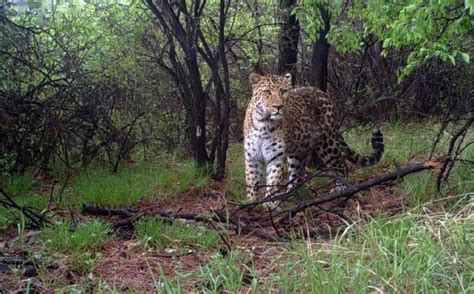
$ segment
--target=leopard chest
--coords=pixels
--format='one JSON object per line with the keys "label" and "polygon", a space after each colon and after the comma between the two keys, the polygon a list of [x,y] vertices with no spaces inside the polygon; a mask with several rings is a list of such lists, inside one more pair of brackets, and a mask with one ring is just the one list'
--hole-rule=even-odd
{"label": "leopard chest", "polygon": [[251,131],[247,133],[247,135],[245,138],[245,145],[246,159],[254,161],[267,162],[267,163],[278,157],[286,155],[285,144],[281,130],[277,129],[276,127],[264,125],[260,126],[253,125]]}

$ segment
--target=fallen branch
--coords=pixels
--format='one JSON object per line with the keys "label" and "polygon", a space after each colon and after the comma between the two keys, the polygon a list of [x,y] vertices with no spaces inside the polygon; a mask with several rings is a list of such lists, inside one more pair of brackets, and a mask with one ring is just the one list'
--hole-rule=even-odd
{"label": "fallen branch", "polygon": [[137,211],[138,210],[126,209],[117,209],[103,208],[96,206],[88,204],[83,204],[82,209],[83,213],[89,214],[90,215],[107,216],[111,216],[115,215],[127,218],[133,216],[133,213]]}
{"label": "fallen branch", "polygon": [[400,179],[410,174],[429,169],[434,169],[435,167],[432,163],[428,162],[424,162],[426,163],[421,163],[409,165],[394,172],[384,175],[373,178],[364,182],[360,183],[350,186],[345,190],[340,192],[327,195],[320,197],[317,199],[305,201],[301,203],[296,207],[288,211],[292,217],[309,207],[333,201],[342,198],[348,198],[359,192],[380,184]]}
{"label": "fallen branch", "polygon": [[47,224],[51,223],[46,219],[44,215],[40,213],[35,211],[35,209],[30,207],[24,206],[17,204],[11,196],[4,190],[0,187],[0,192],[5,200],[0,199],[0,204],[6,208],[12,208],[17,210],[25,216],[32,223],[33,227],[38,228],[44,227]]}

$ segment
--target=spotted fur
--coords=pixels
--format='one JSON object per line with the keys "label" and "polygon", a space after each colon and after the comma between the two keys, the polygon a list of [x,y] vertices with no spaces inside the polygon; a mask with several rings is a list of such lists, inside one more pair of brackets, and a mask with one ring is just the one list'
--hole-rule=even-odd
{"label": "spotted fur", "polygon": [[[253,88],[253,96],[247,108],[244,124],[245,166],[247,189],[247,198],[252,201],[257,199],[259,187],[266,186],[266,196],[270,196],[279,189],[280,185],[285,184],[285,167],[288,166],[288,189],[292,188],[303,180],[304,169],[311,155],[316,156],[323,166],[342,177],[347,177],[347,170],[346,159],[355,165],[366,166],[373,165],[379,161],[384,151],[383,136],[380,130],[375,130],[372,136],[373,153],[368,156],[362,156],[350,149],[340,134],[335,115],[334,106],[328,98],[326,93],[312,87],[292,88],[290,74],[283,76],[263,76],[253,73],[249,78]],[[344,185],[338,181],[334,181],[336,190],[344,189]]]}

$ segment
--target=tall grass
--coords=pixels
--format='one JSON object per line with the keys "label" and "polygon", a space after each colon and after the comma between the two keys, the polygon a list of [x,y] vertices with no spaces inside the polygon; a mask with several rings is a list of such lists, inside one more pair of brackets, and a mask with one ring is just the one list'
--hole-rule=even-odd
{"label": "tall grass", "polygon": [[431,172],[422,172],[405,177],[403,181],[399,186],[399,192],[404,195],[406,200],[406,204],[411,207],[421,206],[423,204],[437,199],[443,196],[437,191],[436,184],[436,179],[435,175]]}
{"label": "tall grass", "polygon": [[[35,209],[38,213],[45,211],[48,205],[48,199],[36,192],[41,190],[42,188],[40,183],[33,178],[32,174],[28,172],[22,175],[16,175],[7,179],[3,179],[0,184],[8,195],[21,207],[27,207],[31,209]],[[23,218],[19,210],[11,209],[0,205],[0,230],[5,230],[12,224],[13,224],[18,220],[29,221]],[[1,194],[0,197],[4,197]]]}
{"label": "tall grass", "polygon": [[471,243],[474,237],[472,230],[474,223],[471,206],[468,212],[456,215],[447,214],[439,215],[406,215],[399,219],[372,219],[363,225],[356,226],[328,243],[295,241],[287,254],[283,270],[272,276],[272,283],[276,284],[283,293],[326,293],[407,292],[411,293],[422,292],[436,292],[443,289],[458,293],[466,293],[473,289],[472,273],[474,261],[473,249]]}
{"label": "tall grass", "polygon": [[192,161],[176,162],[164,162],[146,163],[142,163],[130,168],[124,168],[113,174],[104,169],[88,170],[79,175],[75,180],[73,186],[76,196],[80,201],[85,202],[112,207],[118,207],[131,206],[137,203],[143,198],[156,196],[173,197],[180,197],[187,190],[193,188],[199,189],[204,187],[211,178],[194,165]]}
{"label": "tall grass", "polygon": [[239,293],[253,291],[257,288],[258,276],[250,262],[248,256],[242,255],[242,252],[237,251],[233,252],[230,252],[228,256],[213,255],[209,263],[203,266],[196,272],[197,276],[196,278],[197,282],[195,286],[201,293]]}

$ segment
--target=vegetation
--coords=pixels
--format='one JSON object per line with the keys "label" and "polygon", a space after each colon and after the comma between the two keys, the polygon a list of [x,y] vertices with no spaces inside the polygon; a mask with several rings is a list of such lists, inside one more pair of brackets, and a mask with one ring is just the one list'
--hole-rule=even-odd
{"label": "vegetation", "polygon": [[191,245],[203,248],[208,248],[216,245],[219,238],[218,232],[208,231],[203,227],[197,227],[193,225],[179,224],[180,223],[172,224],[166,223],[165,221],[154,219],[142,219],[135,225],[137,235],[145,247],[149,246],[154,247],[162,248],[166,246],[171,246],[175,245],[181,247],[187,245]]}
{"label": "vegetation", "polygon": [[85,274],[92,272],[98,259],[99,259],[101,254],[96,252],[110,239],[111,230],[109,225],[100,221],[95,220],[87,223],[82,223],[72,230],[70,223],[64,222],[58,223],[42,232],[41,238],[45,253],[49,256],[56,256],[59,254],[58,258],[64,258],[66,263],[70,263],[72,269],[81,274]]}
{"label": "vegetation", "polygon": [[93,203],[99,205],[111,207],[129,207],[138,203],[141,199],[146,197],[150,198],[159,194],[163,197],[169,197],[178,198],[189,189],[201,189],[208,183],[209,177],[206,173],[195,167],[194,163],[191,161],[176,162],[173,160],[167,162],[163,158],[163,162],[149,163],[142,163],[131,168],[123,169],[111,175],[107,170],[103,169],[88,170],[77,176],[73,187],[74,199],[78,199],[87,203]]}
{"label": "vegetation", "polygon": [[287,257],[283,270],[272,278],[287,292],[360,292],[373,291],[416,292],[435,291],[439,289],[451,289],[458,292],[468,291],[472,286],[469,272],[472,268],[472,252],[469,248],[468,241],[473,236],[467,231],[473,221],[468,208],[465,214],[453,215],[449,213],[442,215],[406,215],[397,220],[384,218],[372,219],[348,229],[342,234],[336,236],[332,242],[298,242],[286,253]]}
{"label": "vegetation", "polygon": [[[318,0],[238,1],[224,0],[164,1],[45,1],[34,2],[0,1],[0,213],[0,292],[110,292],[207,293],[282,292],[286,293],[393,292],[473,292],[474,251],[473,240],[474,146],[472,84],[472,18],[474,11],[473,1],[322,1]],[[339,197],[334,201],[313,205],[294,215],[280,215],[255,204],[246,207],[242,123],[251,90],[247,78],[251,72],[292,74],[294,86],[311,85],[329,93],[334,101],[345,140],[353,149],[365,154],[371,151],[369,132],[377,124],[384,133],[385,151],[380,164],[364,169],[351,167],[348,182],[356,184],[402,170],[408,165],[421,162],[430,168],[372,186],[356,194]],[[319,168],[310,166],[308,182],[281,207],[288,210],[303,202],[329,196],[328,178],[318,177]]]}

